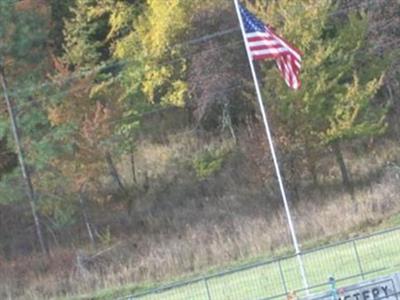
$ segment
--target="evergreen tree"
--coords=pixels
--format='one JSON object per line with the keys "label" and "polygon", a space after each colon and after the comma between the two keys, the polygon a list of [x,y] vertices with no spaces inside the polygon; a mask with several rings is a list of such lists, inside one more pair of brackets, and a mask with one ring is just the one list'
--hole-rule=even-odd
{"label": "evergreen tree", "polygon": [[51,10],[51,18],[52,24],[49,35],[49,40],[52,44],[54,53],[58,56],[62,55],[63,51],[64,35],[64,28],[65,24],[64,20],[71,17],[70,7],[74,4],[74,0],[66,0],[62,1],[54,0],[50,0],[48,4]]}
{"label": "evergreen tree", "polygon": [[[91,0],[76,0],[74,5],[70,9],[70,17],[65,18],[64,41],[64,60],[76,69],[84,67],[93,67],[98,65],[99,63],[107,61],[112,57],[113,49],[115,42],[123,37],[132,30],[133,21],[138,11],[138,4],[133,5],[130,1],[106,0],[95,1]],[[138,3],[141,1],[134,1]]]}
{"label": "evergreen tree", "polygon": [[[46,252],[45,245],[36,206],[36,197],[32,185],[31,177],[24,162],[19,137],[20,133],[18,129],[15,111],[15,102],[19,107],[33,104],[34,96],[31,89],[22,89],[28,86],[32,86],[38,83],[47,67],[45,51],[48,28],[46,22],[48,11],[44,5],[35,5],[28,0],[18,2],[6,0],[0,3],[0,76],[4,95],[4,99],[7,104],[9,114],[12,120],[12,127],[20,159],[23,176],[26,181],[26,186],[31,206],[37,235],[42,252]],[[28,114],[24,110],[19,111],[20,126],[28,138],[23,139],[26,143],[35,147],[35,142],[42,137],[39,128],[46,119],[42,111],[33,105]],[[9,132],[4,129],[8,127],[8,115],[1,113],[0,118],[0,133],[4,135]],[[0,139],[5,140],[2,135]]]}

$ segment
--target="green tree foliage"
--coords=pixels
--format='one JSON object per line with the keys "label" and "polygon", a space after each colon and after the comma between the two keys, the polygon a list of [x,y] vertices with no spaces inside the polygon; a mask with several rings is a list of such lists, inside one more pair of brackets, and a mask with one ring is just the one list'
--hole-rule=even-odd
{"label": "green tree foliage", "polygon": [[[39,84],[49,68],[46,52],[48,33],[47,19],[49,11],[45,5],[34,5],[32,1],[26,0],[18,2],[5,0],[0,3],[0,63],[4,69],[6,78],[9,84],[11,96],[16,102],[20,110],[19,116],[20,126],[23,130],[25,144],[33,148],[37,146],[46,130],[41,130],[47,125],[46,116],[36,101],[37,91],[32,87]],[[7,135],[11,132],[4,129],[8,127],[8,116],[2,102],[1,107],[3,108],[0,114],[0,137]],[[25,109],[29,107],[29,112]]]}
{"label": "green tree foliage", "polygon": [[220,171],[224,162],[230,154],[231,149],[222,147],[215,149],[208,149],[203,152],[198,154],[197,156],[193,161],[193,167],[196,173],[196,175],[199,179],[204,180]]}
{"label": "green tree foliage", "polygon": [[[374,100],[382,84],[382,78],[387,62],[372,55],[369,50],[370,46],[367,42],[367,18],[362,12],[349,14],[338,19],[332,14],[335,10],[332,1],[306,1],[300,2],[286,0],[270,2],[266,18],[270,24],[279,29],[280,33],[299,47],[304,53],[301,76],[303,83],[302,89],[297,92],[290,91],[286,86],[275,68],[264,68],[267,84],[265,90],[269,103],[270,109],[276,113],[281,124],[286,126],[286,132],[292,145],[299,143],[309,150],[314,147],[338,145],[342,141],[361,137],[372,136],[383,133],[386,127],[385,116],[388,108],[377,105]],[[314,155],[309,155],[310,160],[315,160]],[[340,147],[334,147],[335,151],[339,151]],[[338,161],[343,167],[343,161]]]}
{"label": "green tree foliage", "polygon": [[66,0],[62,1],[54,0],[50,0],[48,5],[49,5],[51,12],[51,19],[52,25],[50,31],[49,38],[49,42],[52,44],[53,50],[57,55],[61,55],[63,50],[64,36],[64,24],[65,26],[64,20],[70,17],[70,8],[75,0]]}
{"label": "green tree foliage", "polygon": [[[6,136],[8,127],[6,111],[5,105],[2,102],[0,105],[1,110],[5,112],[0,114],[0,179],[4,174],[12,171],[16,166],[17,161],[16,160],[15,154],[10,151],[7,146],[7,140]],[[7,55],[8,55],[10,51],[6,42],[7,42],[9,34],[8,27],[7,27],[10,21],[12,9],[11,1],[5,1],[0,4],[0,63],[2,66]]]}
{"label": "green tree foliage", "polygon": [[137,126],[137,118],[132,118],[132,111],[140,111],[139,106],[129,107],[120,100],[125,92],[119,81],[119,75],[124,66],[124,62],[118,62],[113,57],[117,43],[136,28],[134,22],[140,9],[140,1],[126,1],[108,0],[96,1],[76,0],[70,11],[70,16],[66,19],[64,33],[65,38],[64,47],[64,53],[61,59],[56,58],[58,75],[54,77],[54,82],[63,81],[61,88],[64,92],[62,97],[48,109],[49,118],[54,128],[62,129],[66,127],[72,129],[65,132],[64,139],[71,141],[73,151],[60,154],[53,164],[65,177],[72,178],[70,189],[77,192],[89,182],[98,182],[100,174],[106,175],[108,173],[117,179],[119,187],[123,187],[114,166],[114,161],[122,155],[132,144],[132,133]]}
{"label": "green tree foliage", "polygon": [[[93,82],[86,82],[89,86],[90,93],[85,101],[91,103],[92,111],[96,109],[96,102],[100,101],[104,104],[115,107],[120,105],[124,106],[124,114],[116,117],[120,119],[128,119],[123,124],[121,131],[125,133],[137,127],[137,112],[142,110],[139,101],[120,103],[120,99],[126,99],[125,95],[129,94],[130,87],[126,85],[122,87],[121,70],[126,69],[128,64],[125,60],[115,61],[117,51],[124,40],[136,30],[137,17],[142,8],[142,0],[131,1],[103,0],[99,1],[77,0],[71,10],[71,16],[66,19],[64,33],[65,37],[64,48],[65,52],[63,59],[67,65],[79,72],[88,73]],[[98,68],[100,64],[104,64],[104,68]],[[69,107],[73,110],[74,106]]]}
{"label": "green tree foliage", "polygon": [[185,102],[185,97],[187,90],[187,85],[185,81],[186,65],[181,48],[176,46],[182,41],[189,26],[189,22],[191,7],[194,1],[176,0],[163,1],[161,0],[148,0],[147,5],[143,13],[136,22],[137,26],[131,33],[116,46],[115,57],[128,63],[123,74],[123,80],[128,91],[128,93],[136,96],[141,95],[149,102],[183,106]]}
{"label": "green tree foliage", "polygon": [[64,52],[65,50],[64,58],[66,62],[72,65],[75,69],[85,67],[92,67],[102,62],[106,61],[112,56],[114,43],[132,30],[133,21],[138,11],[137,5],[133,5],[130,1],[106,0],[97,1],[89,0],[76,0],[74,5],[70,10],[71,17],[67,18],[65,22],[64,33]]}
{"label": "green tree foliage", "polygon": [[[48,10],[43,6],[32,7],[32,1],[27,0],[18,2],[10,0],[5,0],[0,3],[1,12],[0,31],[0,62],[5,67],[5,71],[9,79],[13,79],[11,82],[26,80],[30,80],[43,71],[43,61],[45,57],[46,49],[46,42],[48,31],[46,24]],[[25,72],[28,65],[30,72]]]}

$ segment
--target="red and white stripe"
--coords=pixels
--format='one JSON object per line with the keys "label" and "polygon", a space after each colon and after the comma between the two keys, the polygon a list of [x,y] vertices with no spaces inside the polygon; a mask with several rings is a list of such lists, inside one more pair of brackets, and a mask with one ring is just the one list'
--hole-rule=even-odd
{"label": "red and white stripe", "polygon": [[282,76],[289,87],[296,90],[300,89],[301,85],[300,77],[301,63],[302,59],[301,58],[302,54],[299,50],[292,46],[282,38],[280,37],[267,27],[265,27],[265,32],[255,32],[246,34],[249,50],[254,61],[255,60],[274,59],[276,62]]}

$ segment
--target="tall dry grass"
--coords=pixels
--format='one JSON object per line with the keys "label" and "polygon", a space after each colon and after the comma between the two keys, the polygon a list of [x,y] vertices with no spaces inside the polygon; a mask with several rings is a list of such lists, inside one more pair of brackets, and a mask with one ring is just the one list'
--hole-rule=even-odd
{"label": "tall dry grass", "polygon": [[[103,289],[121,287],[131,283],[159,282],[228,265],[255,257],[280,254],[282,250],[290,248],[290,237],[280,198],[273,181],[266,185],[257,185],[252,179],[253,167],[245,162],[242,155],[233,153],[220,171],[208,180],[196,181],[189,164],[199,151],[204,151],[204,145],[190,135],[171,138],[168,144],[142,144],[137,153],[138,169],[148,171],[151,177],[152,187],[148,193],[135,201],[135,212],[130,218],[121,210],[107,208],[93,220],[99,226],[108,224],[109,234],[104,236],[98,248],[107,250],[83,268],[77,268],[77,247],[53,249],[53,256],[51,260],[42,259],[32,256],[10,261],[0,260],[0,299],[49,299],[61,296],[91,293]],[[375,155],[355,155],[348,152],[345,157],[351,162],[350,170],[356,183],[356,201],[352,200],[341,187],[338,171],[329,156],[320,162],[320,180],[323,190],[304,184],[300,190],[301,200],[291,204],[300,241],[307,247],[321,240],[340,237],[374,226],[390,217],[400,213],[400,204],[398,197],[400,190],[400,170],[397,166],[397,143],[387,143],[375,149]],[[206,147],[234,147],[233,144],[213,139]],[[121,165],[124,175],[125,180],[129,180],[129,167]]]}

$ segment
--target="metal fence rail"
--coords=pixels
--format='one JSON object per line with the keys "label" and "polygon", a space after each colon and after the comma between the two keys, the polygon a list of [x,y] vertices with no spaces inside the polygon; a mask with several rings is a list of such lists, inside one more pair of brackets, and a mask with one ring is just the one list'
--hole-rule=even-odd
{"label": "metal fence rail", "polygon": [[[306,292],[303,287],[295,255],[267,261],[263,261],[203,277],[177,283],[122,298],[128,300],[138,299],[145,300],[240,300],[269,300],[285,298],[289,292],[294,291],[300,296],[304,296]],[[310,286],[309,291],[313,293],[323,292],[329,290],[328,278],[333,276],[340,285],[349,285],[364,280],[383,275],[387,275],[400,270],[400,227],[315,249],[307,250],[302,253],[307,277]]]}

